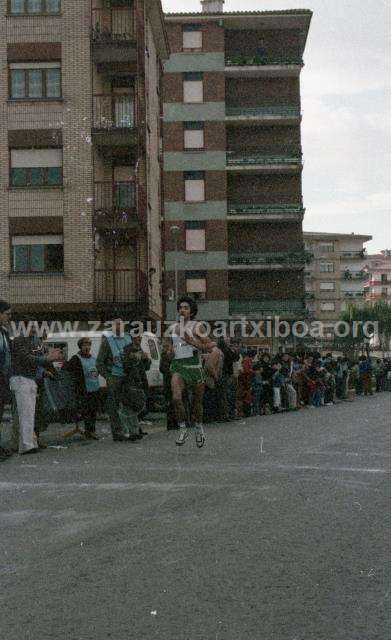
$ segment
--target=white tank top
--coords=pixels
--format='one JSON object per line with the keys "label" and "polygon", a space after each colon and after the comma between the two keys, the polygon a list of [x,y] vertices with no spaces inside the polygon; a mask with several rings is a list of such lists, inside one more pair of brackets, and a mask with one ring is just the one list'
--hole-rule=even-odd
{"label": "white tank top", "polygon": [[[194,356],[194,352],[197,351],[198,352],[194,346],[190,345],[185,341],[184,337],[182,337],[175,331],[180,327],[179,323],[175,323],[172,328],[172,338],[174,353],[174,359],[190,358]],[[190,322],[185,326],[193,330],[197,323],[195,322]]]}

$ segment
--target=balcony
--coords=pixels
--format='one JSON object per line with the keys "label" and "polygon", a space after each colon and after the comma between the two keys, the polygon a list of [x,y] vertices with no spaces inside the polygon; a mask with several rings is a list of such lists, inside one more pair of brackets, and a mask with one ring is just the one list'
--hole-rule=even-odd
{"label": "balcony", "polygon": [[282,220],[289,220],[298,221],[302,220],[305,211],[302,205],[297,203],[261,204],[238,204],[230,203],[228,206],[228,215],[230,220],[235,221],[255,221],[268,222]]}
{"label": "balcony", "polygon": [[142,305],[147,303],[148,293],[148,287],[147,276],[141,271],[134,269],[99,269],[95,271],[95,303],[106,305],[117,303],[125,305]]}
{"label": "balcony", "polygon": [[92,56],[95,63],[123,62],[124,61],[131,62],[136,60],[136,32],[133,11],[131,7],[114,7],[116,8],[93,9],[92,14],[91,36],[92,48]]}
{"label": "balcony", "polygon": [[362,270],[358,271],[352,271],[348,269],[342,273],[343,280],[363,280],[367,279],[368,275],[365,271]]}
{"label": "balcony", "polygon": [[94,221],[97,229],[108,228],[116,228],[137,226],[136,188],[135,182],[127,181],[118,182],[106,181],[105,182],[95,182],[94,213]]}
{"label": "balcony", "polygon": [[295,269],[301,269],[310,259],[310,253],[303,251],[291,252],[280,252],[258,253],[254,252],[248,253],[229,253],[228,262],[230,268],[245,268],[250,269],[255,267],[267,270],[284,268]]}
{"label": "balcony", "polygon": [[249,54],[239,54],[229,55],[226,60],[225,67],[226,76],[231,77],[278,77],[299,76],[299,75],[304,64],[301,56],[297,51],[287,52],[283,55],[259,52],[253,55]]}
{"label": "balcony", "polygon": [[298,316],[305,317],[306,314],[304,305],[301,300],[230,300],[229,305],[229,311],[230,315],[240,316],[253,315],[258,315],[259,317],[276,315],[283,316]]}
{"label": "balcony", "polygon": [[363,291],[356,291],[352,292],[348,291],[343,292],[343,294],[344,298],[360,298],[360,299],[364,298],[365,295]]}
{"label": "balcony", "polygon": [[363,248],[363,250],[355,251],[344,251],[340,253],[340,256],[341,260],[344,259],[359,259],[364,260],[367,256],[366,252]]}
{"label": "balcony", "polygon": [[255,150],[233,150],[227,151],[227,170],[244,172],[271,173],[296,173],[302,171],[302,156],[301,149],[296,146],[287,146],[281,147],[273,146]]}
{"label": "balcony", "polygon": [[263,124],[294,125],[299,123],[301,118],[300,106],[285,106],[279,105],[276,106],[242,107],[244,106],[232,107],[226,106],[226,120],[227,124],[244,126],[245,124],[252,125],[255,123]]}
{"label": "balcony", "polygon": [[125,94],[102,94],[93,96],[93,127],[92,129],[93,141],[98,147],[133,147],[137,142],[135,103],[134,92]]}

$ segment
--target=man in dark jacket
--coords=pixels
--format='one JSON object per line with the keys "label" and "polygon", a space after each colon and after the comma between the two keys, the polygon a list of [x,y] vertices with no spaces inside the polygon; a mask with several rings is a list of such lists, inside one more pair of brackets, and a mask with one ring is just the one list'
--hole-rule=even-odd
{"label": "man in dark jacket", "polygon": [[12,373],[10,381],[10,387],[15,396],[19,423],[19,454],[35,453],[38,449],[37,437],[34,431],[35,423],[35,416],[38,387],[38,383],[42,378],[46,369],[51,363],[64,360],[61,349],[52,349],[49,354],[45,354],[42,341],[36,334],[36,328],[32,327],[28,336],[17,337],[13,342],[12,349]]}
{"label": "man in dark jacket", "polygon": [[[11,371],[11,345],[8,328],[9,323],[11,316],[11,309],[9,303],[3,300],[0,300],[0,439],[1,437],[1,429],[5,405],[11,403],[11,394],[9,386],[9,383]],[[12,455],[11,452],[4,448],[0,445],[0,460],[6,459]]]}
{"label": "man in dark jacket", "polygon": [[78,342],[79,352],[71,358],[64,368],[71,374],[77,397],[80,415],[84,422],[85,431],[84,435],[86,439],[98,440],[99,438],[96,432],[96,418],[99,405],[99,395],[100,387],[99,376],[96,364],[96,357],[91,354],[91,348],[92,344],[89,337],[83,337]]}

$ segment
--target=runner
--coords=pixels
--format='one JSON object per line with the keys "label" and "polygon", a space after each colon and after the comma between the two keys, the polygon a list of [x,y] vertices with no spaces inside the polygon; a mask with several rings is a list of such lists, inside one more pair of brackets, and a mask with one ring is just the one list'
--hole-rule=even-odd
{"label": "runner", "polygon": [[196,302],[188,297],[182,297],[177,304],[180,320],[171,327],[171,338],[174,357],[170,367],[172,375],[171,381],[173,401],[176,415],[179,426],[179,435],[175,443],[179,446],[184,444],[189,434],[186,423],[187,417],[184,401],[184,395],[186,391],[191,392],[190,405],[190,424],[195,426],[196,447],[201,448],[205,443],[205,435],[202,422],[203,410],[203,401],[205,382],[201,359],[201,352],[207,352],[213,350],[213,344],[208,337],[202,335],[200,330],[201,324],[195,320],[198,310]]}

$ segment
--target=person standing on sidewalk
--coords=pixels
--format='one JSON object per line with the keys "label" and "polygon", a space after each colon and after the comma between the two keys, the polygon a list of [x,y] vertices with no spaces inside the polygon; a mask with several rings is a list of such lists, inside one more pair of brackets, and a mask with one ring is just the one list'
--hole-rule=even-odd
{"label": "person standing on sidewalk", "polygon": [[8,328],[11,317],[11,309],[9,303],[4,300],[0,300],[0,461],[9,458],[13,453],[1,446],[1,435],[2,423],[5,405],[11,403],[11,394],[9,385],[11,372],[11,343]]}
{"label": "person standing on sidewalk", "polygon": [[15,397],[19,426],[19,454],[34,453],[38,451],[38,441],[34,430],[38,388],[38,382],[42,377],[46,368],[50,367],[51,363],[62,361],[64,357],[61,349],[52,349],[49,353],[45,354],[42,340],[36,334],[36,328],[32,327],[28,336],[21,336],[14,339],[12,346],[12,373],[10,381],[10,387]]}
{"label": "person standing on sidewalk", "polygon": [[129,441],[129,435],[124,431],[119,413],[120,397],[121,388],[126,378],[123,364],[125,348],[133,342],[131,336],[124,331],[124,322],[120,317],[112,321],[112,332],[107,332],[103,335],[96,363],[97,369],[99,374],[106,379],[107,387],[107,411],[109,415],[113,440],[122,442]]}
{"label": "person standing on sidewalk", "polygon": [[84,337],[78,341],[79,352],[71,358],[64,368],[71,374],[75,387],[81,418],[83,419],[85,430],[84,435],[86,439],[93,440],[98,440],[99,438],[96,433],[96,417],[99,405],[99,391],[100,389],[99,376],[96,364],[96,357],[91,354],[91,348],[92,344],[90,338]]}
{"label": "person standing on sidewalk", "polygon": [[221,378],[219,382],[220,402],[220,419],[224,421],[236,420],[236,382],[234,376],[234,363],[238,362],[240,358],[239,349],[231,341],[229,337],[219,338],[218,345],[223,355],[223,362]]}

